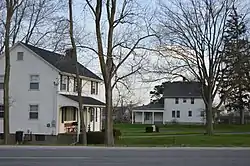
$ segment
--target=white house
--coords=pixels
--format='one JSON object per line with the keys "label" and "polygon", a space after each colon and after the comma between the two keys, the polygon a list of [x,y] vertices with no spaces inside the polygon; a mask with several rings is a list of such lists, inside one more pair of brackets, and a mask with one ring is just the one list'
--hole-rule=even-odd
{"label": "white house", "polygon": [[168,82],[164,83],[164,92],[163,96],[164,100],[164,104],[152,104],[144,105],[139,107],[133,108],[132,113],[132,123],[149,124],[163,124],[176,122],[183,123],[204,123],[204,115],[205,105],[202,98],[201,93],[201,85],[197,82],[177,81],[179,82]]}
{"label": "white house", "polygon": [[[76,132],[76,123],[71,123],[79,121],[78,101],[76,89],[75,65],[69,52],[64,55],[62,55],[19,42],[12,47],[10,51],[10,65],[11,63],[10,75],[10,133],[14,133],[19,130],[37,135],[37,137],[47,135],[57,135],[61,133]],[[100,131],[102,126],[101,121],[101,112],[104,107],[104,103],[105,99],[104,94],[104,87],[102,79],[80,64],[80,75],[82,86],[82,95],[83,107],[85,115],[85,126],[91,131]],[[3,87],[5,64],[5,58],[3,54],[0,58],[0,133],[3,133],[3,116],[4,112],[3,101]]]}

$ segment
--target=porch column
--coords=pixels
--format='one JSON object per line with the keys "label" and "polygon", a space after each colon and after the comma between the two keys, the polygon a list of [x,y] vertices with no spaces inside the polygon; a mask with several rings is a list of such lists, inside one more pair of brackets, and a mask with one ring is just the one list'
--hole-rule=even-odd
{"label": "porch column", "polygon": [[102,130],[102,108],[99,108],[100,113],[99,118],[100,130]]}
{"label": "porch column", "polygon": [[145,121],[144,120],[144,112],[142,112],[142,123],[143,125]]}
{"label": "porch column", "polygon": [[86,131],[88,132],[90,122],[89,117],[89,107],[86,107]]}
{"label": "porch column", "polygon": [[152,123],[153,125],[155,121],[154,117],[155,119],[154,115],[154,112],[152,112]]}
{"label": "porch column", "polygon": [[79,142],[80,131],[81,129],[80,130],[81,124],[81,120],[80,113],[80,109],[78,109],[77,112],[77,142]]}
{"label": "porch column", "polygon": [[95,131],[95,124],[96,120],[95,122],[96,118],[96,114],[97,108],[95,107],[93,107],[93,115],[94,113],[93,120],[93,131]]}
{"label": "porch column", "polygon": [[132,114],[131,117],[132,115],[131,119],[133,125],[134,123],[134,112],[132,110]]}

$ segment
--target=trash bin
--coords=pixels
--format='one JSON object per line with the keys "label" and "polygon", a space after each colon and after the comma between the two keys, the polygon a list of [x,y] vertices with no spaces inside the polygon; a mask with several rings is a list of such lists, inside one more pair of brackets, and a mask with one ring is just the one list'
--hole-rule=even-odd
{"label": "trash bin", "polygon": [[156,130],[156,126],[154,125],[152,125],[153,129],[153,132],[157,131]]}
{"label": "trash bin", "polygon": [[20,144],[21,143],[23,142],[23,131],[16,131],[16,136],[15,134],[16,139],[16,143]]}

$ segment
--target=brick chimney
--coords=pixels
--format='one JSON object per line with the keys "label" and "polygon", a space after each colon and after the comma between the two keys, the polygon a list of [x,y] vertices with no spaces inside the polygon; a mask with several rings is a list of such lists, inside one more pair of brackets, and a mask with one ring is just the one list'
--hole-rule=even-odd
{"label": "brick chimney", "polygon": [[73,56],[73,48],[69,48],[65,50],[65,56],[68,57],[72,58]]}

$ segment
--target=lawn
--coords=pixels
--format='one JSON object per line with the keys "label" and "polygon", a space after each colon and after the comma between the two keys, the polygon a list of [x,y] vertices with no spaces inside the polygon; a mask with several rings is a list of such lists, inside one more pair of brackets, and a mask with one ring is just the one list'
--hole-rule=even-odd
{"label": "lawn", "polygon": [[[216,134],[213,136],[208,136],[204,135],[205,129],[204,125],[160,125],[160,133],[145,133],[145,127],[152,125],[134,124],[115,124],[113,127],[120,130],[123,136],[115,142],[117,146],[151,146],[149,147],[158,146],[206,146],[250,146],[250,134],[231,134],[230,133],[245,132],[250,132],[250,125],[215,125],[214,128]],[[230,134],[223,134],[221,133],[228,133]]]}
{"label": "lawn", "polygon": [[[203,134],[205,131],[205,127],[202,125],[160,125],[160,132],[158,133],[145,133],[145,128],[146,126],[150,126],[152,125],[136,124],[116,124],[115,123],[114,128],[119,129],[124,137],[129,136],[145,136],[164,135],[171,135],[175,134],[179,135],[186,134]],[[233,132],[250,132],[250,125],[226,125],[222,124],[224,125],[216,125],[215,124],[214,129],[216,133]]]}
{"label": "lawn", "polygon": [[120,138],[122,139],[116,141],[116,145],[119,146],[146,146],[150,147],[161,146],[174,146],[181,147],[179,146],[196,147],[227,147],[238,146],[242,147],[246,146],[250,146],[250,136],[249,134],[246,134],[242,135],[220,135],[210,136],[200,135],[196,136],[192,135],[186,136],[180,136],[172,137],[174,136],[168,137],[161,137],[141,138]]}

